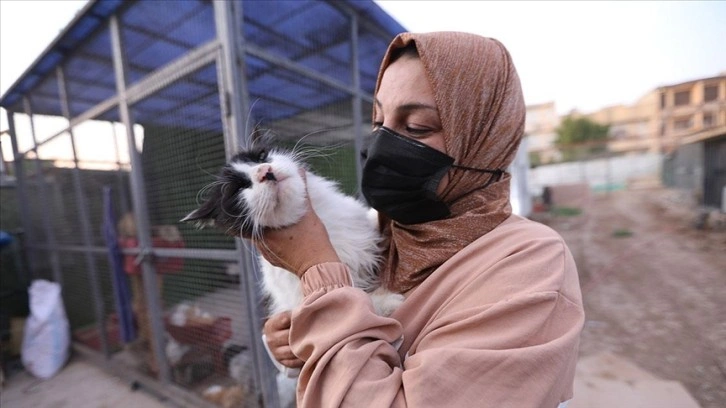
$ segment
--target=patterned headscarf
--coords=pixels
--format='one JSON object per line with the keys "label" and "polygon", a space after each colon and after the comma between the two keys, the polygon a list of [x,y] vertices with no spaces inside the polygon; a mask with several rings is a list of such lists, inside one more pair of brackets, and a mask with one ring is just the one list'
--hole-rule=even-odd
{"label": "patterned headscarf", "polygon": [[[524,130],[525,106],[518,76],[508,51],[496,40],[466,33],[452,32],[438,32],[425,34],[401,33],[391,43],[381,65],[378,76],[377,93],[383,73],[391,62],[391,56],[394,51],[414,42],[432,89],[442,123],[446,152],[458,165],[482,169],[506,169],[515,157]],[[511,175],[506,173],[498,180],[483,188],[490,180],[491,174],[452,168],[449,172],[449,178],[441,197],[451,210],[450,218],[419,224],[405,225],[381,217],[382,230],[388,241],[382,273],[384,284],[394,291],[405,292],[417,286],[440,265],[470,243],[493,229],[510,216],[509,189]]]}

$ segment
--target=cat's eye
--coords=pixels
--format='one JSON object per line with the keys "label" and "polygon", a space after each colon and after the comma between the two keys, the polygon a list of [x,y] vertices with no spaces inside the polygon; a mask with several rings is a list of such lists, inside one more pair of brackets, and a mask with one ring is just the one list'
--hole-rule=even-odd
{"label": "cat's eye", "polygon": [[263,149],[263,150],[260,151],[258,155],[258,161],[261,162],[266,160],[268,156],[268,155],[267,151]]}

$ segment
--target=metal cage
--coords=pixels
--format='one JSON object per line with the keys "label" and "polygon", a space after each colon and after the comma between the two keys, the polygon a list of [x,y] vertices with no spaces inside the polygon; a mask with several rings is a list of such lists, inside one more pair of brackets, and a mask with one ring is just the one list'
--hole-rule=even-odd
{"label": "metal cage", "polygon": [[[130,380],[138,381],[183,405],[205,406],[204,391],[211,385],[246,386],[245,406],[278,406],[274,372],[261,344],[262,300],[258,291],[253,250],[240,240],[177,222],[197,205],[197,193],[213,179],[211,175],[240,147],[248,143],[253,129],[264,129],[280,144],[291,145],[301,140],[330,153],[310,163],[317,172],[339,181],[346,192],[356,194],[360,176],[359,154],[362,136],[368,125],[378,65],[392,36],[404,29],[371,1],[148,1],[92,0],[1,99],[0,105],[7,110],[17,183],[11,192],[18,205],[17,218],[23,232],[23,272],[28,279],[47,279],[61,283],[75,347]],[[232,360],[243,362],[244,380],[230,374]]]}

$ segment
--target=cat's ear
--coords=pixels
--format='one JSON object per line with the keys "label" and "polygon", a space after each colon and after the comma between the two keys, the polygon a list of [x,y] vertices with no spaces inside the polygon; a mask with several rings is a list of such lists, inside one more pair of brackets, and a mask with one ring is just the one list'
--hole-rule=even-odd
{"label": "cat's ear", "polygon": [[209,227],[215,225],[215,218],[218,212],[215,200],[207,200],[204,204],[181,219],[180,222],[193,222],[199,228]]}

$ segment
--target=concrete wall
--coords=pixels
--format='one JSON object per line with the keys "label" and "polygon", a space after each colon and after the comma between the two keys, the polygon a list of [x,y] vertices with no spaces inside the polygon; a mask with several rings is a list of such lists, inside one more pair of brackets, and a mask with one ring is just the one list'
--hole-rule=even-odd
{"label": "concrete wall", "polygon": [[529,191],[534,196],[540,196],[545,186],[552,186],[564,184],[574,184],[583,183],[588,185],[594,190],[622,188],[644,180],[660,180],[662,156],[654,153],[628,155],[604,159],[593,160],[582,162],[572,162],[541,166],[529,170],[528,175]]}

